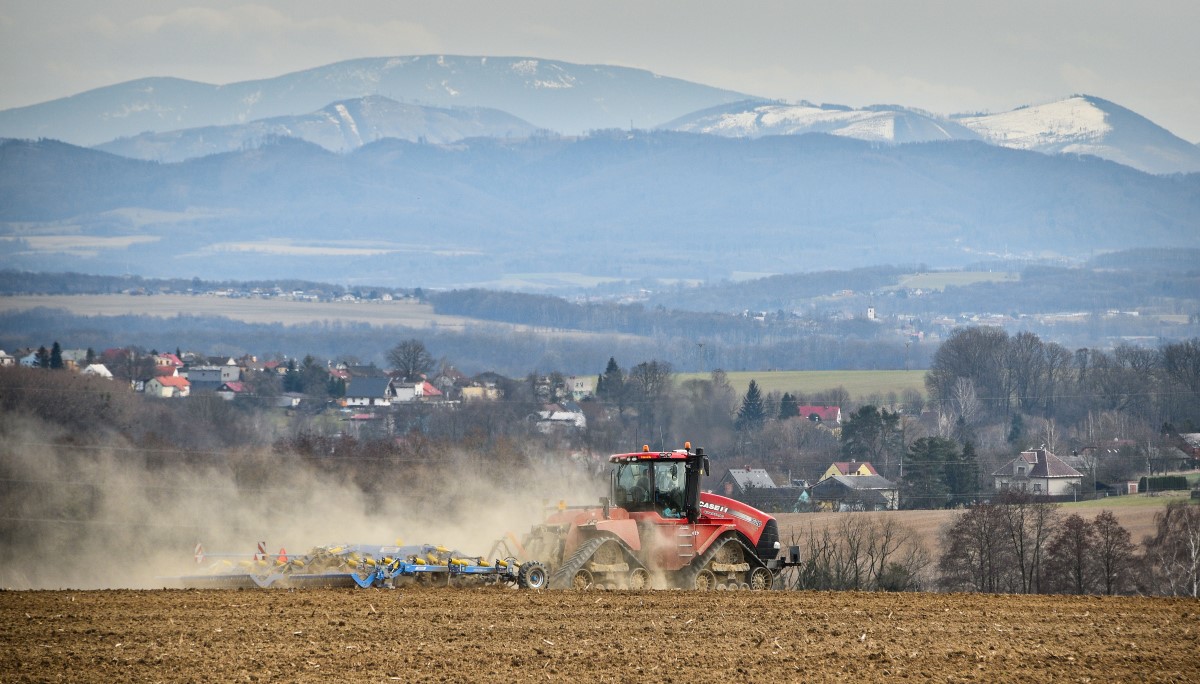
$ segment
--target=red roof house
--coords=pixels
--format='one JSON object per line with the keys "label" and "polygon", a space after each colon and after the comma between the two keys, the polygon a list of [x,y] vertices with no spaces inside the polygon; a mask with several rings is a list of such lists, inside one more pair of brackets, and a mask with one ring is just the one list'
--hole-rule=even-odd
{"label": "red roof house", "polygon": [[798,406],[798,415],[814,422],[833,425],[839,425],[841,418],[841,409],[837,406],[810,406]]}

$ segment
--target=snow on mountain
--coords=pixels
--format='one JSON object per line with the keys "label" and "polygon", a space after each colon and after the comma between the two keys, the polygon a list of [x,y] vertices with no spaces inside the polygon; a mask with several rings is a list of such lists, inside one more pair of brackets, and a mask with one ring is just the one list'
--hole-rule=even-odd
{"label": "snow on mountain", "polygon": [[955,121],[976,132],[989,142],[1005,147],[1036,151],[1048,154],[1071,154],[1090,155],[1110,160],[1154,174],[1200,172],[1200,149],[1132,111],[1101,98],[1084,95],[1077,95],[1060,101],[1024,107],[996,114],[953,117]]}
{"label": "snow on mountain", "polygon": [[771,135],[792,135],[815,132],[825,133],[874,142],[895,143],[920,142],[940,140],[978,140],[977,134],[959,124],[930,115],[899,107],[877,106],[860,109],[828,105],[818,106],[807,103],[793,104],[748,101],[709,109],[674,120],[662,126],[671,130],[726,136],[754,138]]}
{"label": "snow on mountain", "polygon": [[201,127],[121,138],[96,146],[97,149],[132,158],[170,162],[253,147],[274,137],[294,137],[314,143],[332,151],[348,151],[386,137],[442,144],[473,137],[525,137],[537,131],[533,125],[502,111],[483,108],[441,108],[402,103],[378,95],[337,102],[307,115],[275,117],[234,125]]}

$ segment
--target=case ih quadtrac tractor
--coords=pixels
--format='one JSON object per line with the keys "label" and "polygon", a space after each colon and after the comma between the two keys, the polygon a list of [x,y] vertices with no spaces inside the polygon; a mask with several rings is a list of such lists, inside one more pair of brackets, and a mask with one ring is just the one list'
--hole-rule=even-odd
{"label": "case ih quadtrac tractor", "polygon": [[753,589],[764,590],[771,588],[776,572],[786,564],[779,556],[778,524],[773,517],[741,502],[701,491],[700,476],[708,474],[709,462],[702,448],[692,449],[689,442],[683,450],[652,452],[645,446],[641,452],[611,455],[610,492],[598,505],[561,507],[525,537],[513,554],[528,564],[541,563],[549,573],[549,587],[566,589],[617,588]]}

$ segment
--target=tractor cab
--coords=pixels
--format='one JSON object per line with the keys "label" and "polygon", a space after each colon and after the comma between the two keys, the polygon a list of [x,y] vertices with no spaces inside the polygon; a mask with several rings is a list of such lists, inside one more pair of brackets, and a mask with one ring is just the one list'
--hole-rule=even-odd
{"label": "tractor cab", "polygon": [[613,455],[610,460],[615,466],[611,475],[611,500],[613,504],[632,513],[653,511],[663,518],[687,518],[691,523],[699,518],[700,476],[708,474],[708,460],[702,449],[692,450],[689,442],[684,449],[667,452],[651,452],[646,445],[641,452]]}

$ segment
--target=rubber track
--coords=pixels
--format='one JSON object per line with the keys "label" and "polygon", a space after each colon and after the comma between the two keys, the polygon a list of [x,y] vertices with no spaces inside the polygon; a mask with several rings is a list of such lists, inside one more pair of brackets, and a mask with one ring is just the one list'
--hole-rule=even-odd
{"label": "rubber track", "polygon": [[713,544],[691,564],[679,572],[679,577],[682,581],[679,585],[685,589],[693,589],[695,585],[695,579],[701,570],[707,567],[713,558],[724,545],[732,542],[741,545],[744,551],[744,556],[751,567],[750,573],[757,567],[765,567],[764,563],[758,557],[756,553],[735,535],[726,535]]}
{"label": "rubber track", "polygon": [[606,542],[613,541],[620,545],[630,567],[630,572],[635,569],[644,567],[624,542],[614,536],[600,536],[592,539],[581,545],[571,557],[551,575],[548,584],[549,589],[572,589],[574,575],[580,569],[592,558],[597,550]]}

